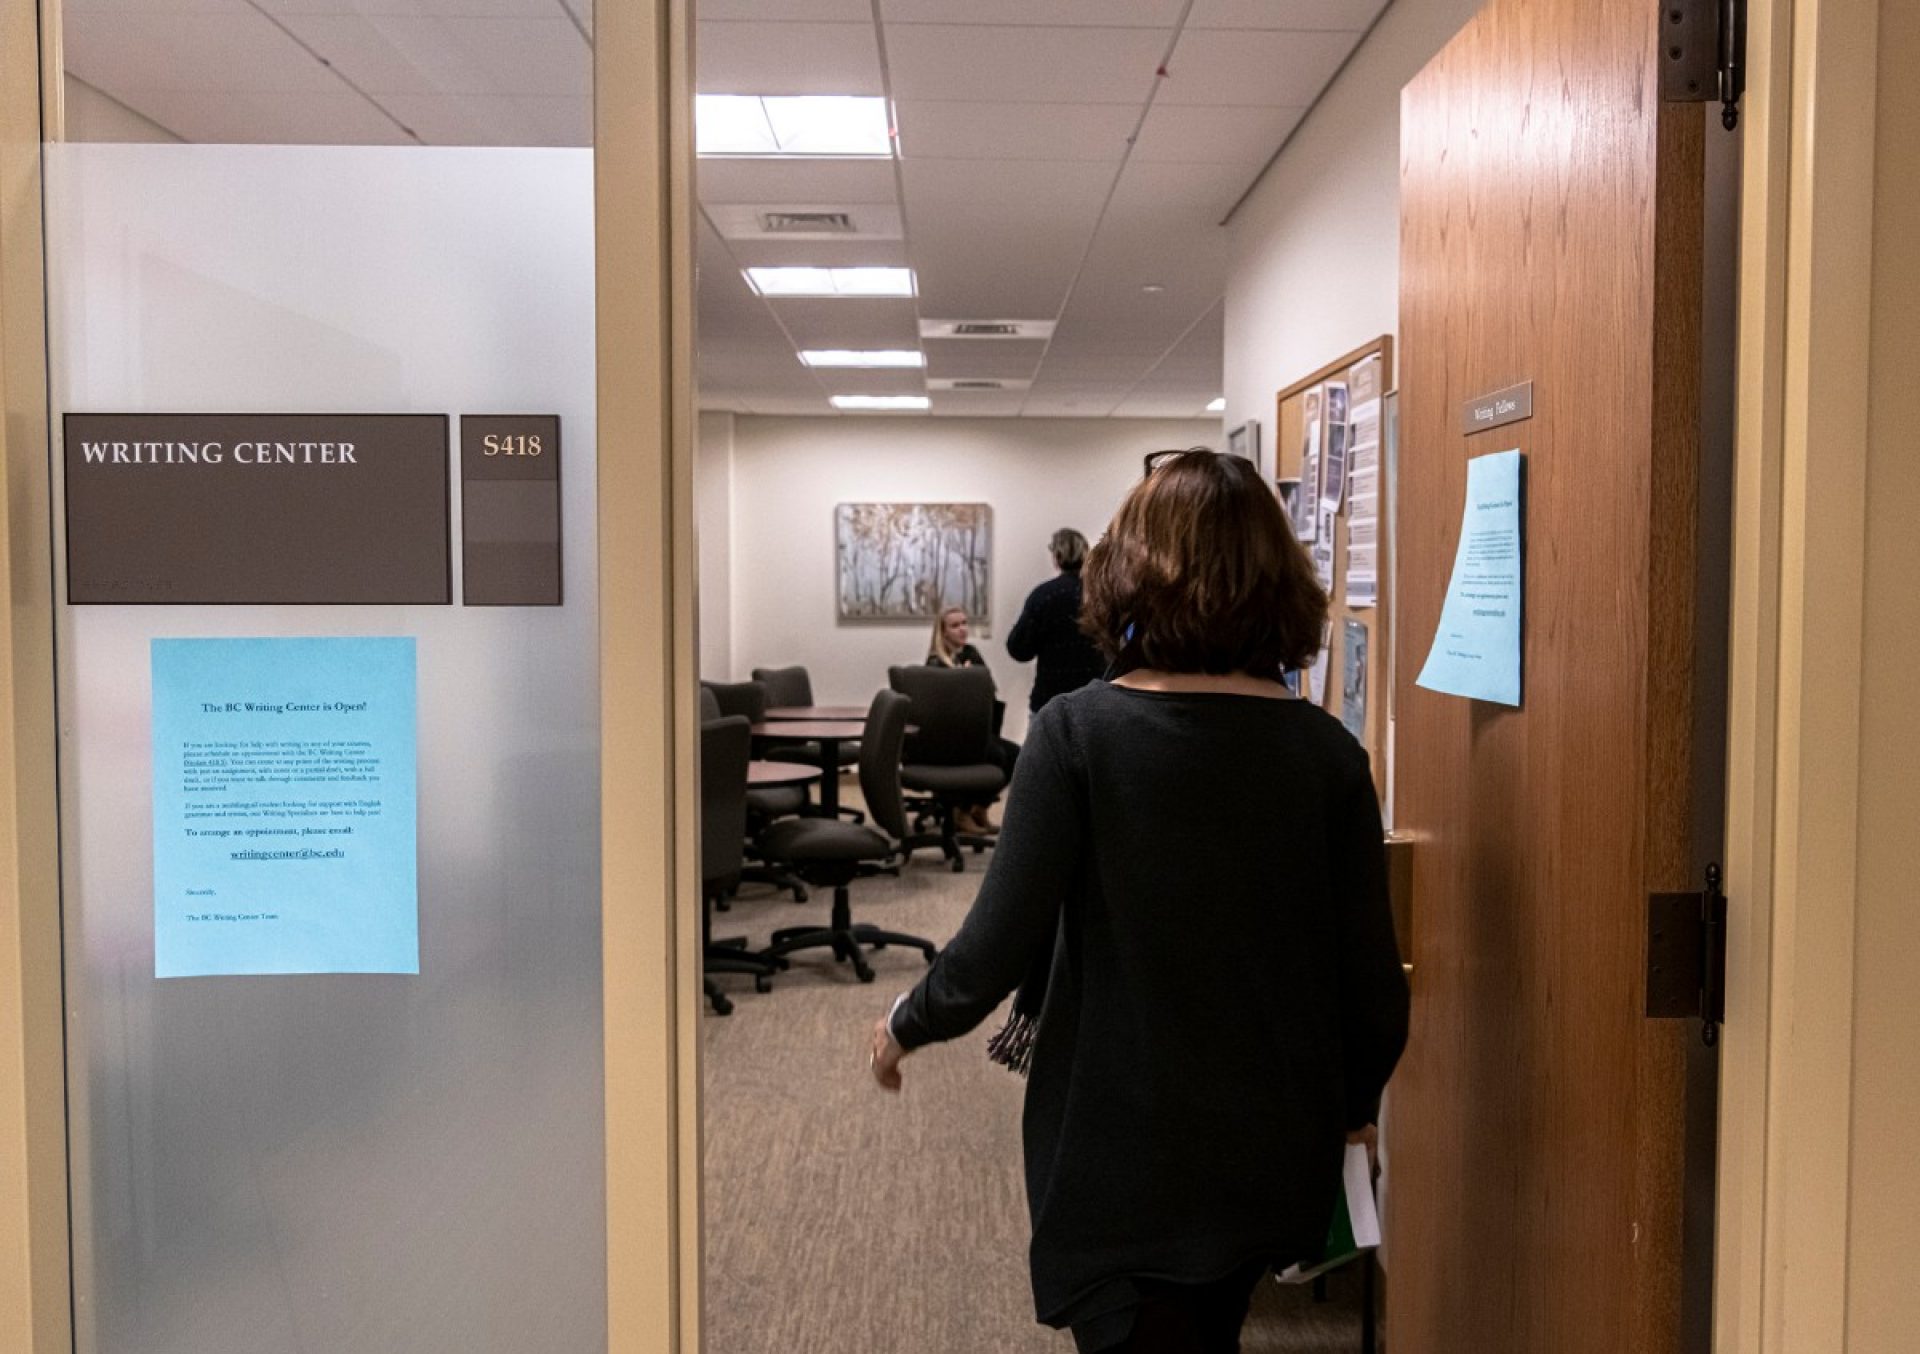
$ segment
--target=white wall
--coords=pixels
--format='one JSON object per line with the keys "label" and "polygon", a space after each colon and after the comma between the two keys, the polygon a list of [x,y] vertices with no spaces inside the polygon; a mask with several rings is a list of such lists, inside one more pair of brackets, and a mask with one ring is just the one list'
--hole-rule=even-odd
{"label": "white wall", "polygon": [[1478,9],[1483,0],[1395,0],[1228,226],[1230,257],[1225,316],[1224,427],[1258,418],[1267,442],[1274,436],[1274,395],[1279,389],[1382,333],[1398,333],[1399,91]]}
{"label": "white wall", "polygon": [[992,622],[975,638],[1009,706],[1007,733],[1022,738],[1033,668],[1009,660],[1000,642],[1031,588],[1052,575],[1046,541],[1060,526],[1075,526],[1093,539],[1102,531],[1124,493],[1141,476],[1144,453],[1162,448],[1218,443],[1219,426],[1211,420],[776,418],[738,416],[733,423],[732,676],[745,677],[753,667],[805,663],[812,675],[816,699],[826,703],[864,702],[885,685],[888,666],[924,662],[932,622],[841,624],[836,615],[833,515],[836,504],[851,501],[984,501],[993,507]]}
{"label": "white wall", "polygon": [[731,538],[734,414],[704,411],[699,415],[695,467],[695,518],[698,559],[699,664],[703,675],[726,675],[732,671],[731,614]]}
{"label": "white wall", "polygon": [[100,90],[68,73],[64,79],[65,140],[79,142],[160,143],[179,142],[180,137]]}

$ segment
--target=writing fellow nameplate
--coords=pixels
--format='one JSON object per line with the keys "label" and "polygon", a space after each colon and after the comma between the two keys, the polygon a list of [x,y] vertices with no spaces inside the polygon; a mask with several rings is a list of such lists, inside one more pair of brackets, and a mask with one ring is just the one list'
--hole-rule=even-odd
{"label": "writing fellow nameplate", "polygon": [[1528,381],[1465,401],[1463,408],[1463,433],[1470,434],[1531,418],[1533,414],[1533,383]]}
{"label": "writing fellow nameplate", "polygon": [[555,415],[462,415],[460,422],[462,481],[463,570],[462,601],[468,606],[557,606],[562,604],[562,554],[560,504],[560,419]]}
{"label": "writing fellow nameplate", "polygon": [[74,414],[63,419],[68,595],[70,604],[448,604],[451,600],[448,420],[437,414]]}

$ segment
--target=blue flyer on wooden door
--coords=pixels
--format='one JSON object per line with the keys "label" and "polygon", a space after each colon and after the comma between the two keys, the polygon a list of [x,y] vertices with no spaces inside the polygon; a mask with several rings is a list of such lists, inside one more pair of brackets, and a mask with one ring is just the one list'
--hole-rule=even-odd
{"label": "blue flyer on wooden door", "polygon": [[1518,707],[1522,695],[1523,453],[1514,450],[1472,458],[1467,464],[1467,491],[1461,535],[1436,634],[1416,684],[1434,691]]}
{"label": "blue flyer on wooden door", "polygon": [[155,977],[252,974],[418,973],[416,649],[412,638],[155,639],[152,646]]}

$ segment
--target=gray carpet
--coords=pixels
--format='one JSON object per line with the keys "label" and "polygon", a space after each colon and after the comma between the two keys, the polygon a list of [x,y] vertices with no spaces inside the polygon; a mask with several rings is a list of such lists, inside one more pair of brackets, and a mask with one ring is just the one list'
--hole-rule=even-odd
{"label": "gray carpet", "polygon": [[[1021,1180],[1018,1131],[1022,1081],[985,1059],[982,1035],[916,1054],[905,1065],[906,1089],[896,1098],[878,1091],[866,1071],[867,1042],[872,1021],[925,970],[917,952],[890,949],[873,956],[877,982],[863,986],[825,950],[800,954],[769,994],[755,994],[750,979],[721,975],[715,981],[738,1004],[734,1015],[704,1020],[705,1101],[706,1349],[712,1354],[1071,1354],[1071,1338],[1034,1323],[1026,1272],[1027,1215]],[[960,876],[924,854],[898,879],[861,880],[853,888],[854,917],[944,943],[958,926],[979,884],[987,857],[972,857]],[[1359,1349],[1357,1284],[1336,1275],[1329,1302],[1314,1305],[1307,1290],[1263,1283],[1244,1340],[1246,1354],[1351,1354]],[[827,894],[803,906],[751,885],[728,913],[715,914],[715,936],[745,934],[761,945],[775,927],[809,924],[826,916]]]}

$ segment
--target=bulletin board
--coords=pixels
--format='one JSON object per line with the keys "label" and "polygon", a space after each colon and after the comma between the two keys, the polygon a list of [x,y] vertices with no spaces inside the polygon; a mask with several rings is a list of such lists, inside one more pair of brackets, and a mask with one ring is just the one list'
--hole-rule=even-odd
{"label": "bulletin board", "polygon": [[[1394,385],[1392,336],[1383,336],[1345,354],[1277,393],[1273,459],[1278,491],[1293,508],[1297,530],[1327,581],[1331,603],[1324,662],[1301,676],[1301,694],[1345,721],[1369,752],[1376,786],[1385,804],[1392,644],[1392,571],[1388,479],[1388,398]],[[1301,495],[1313,495],[1312,521],[1302,517]]]}

